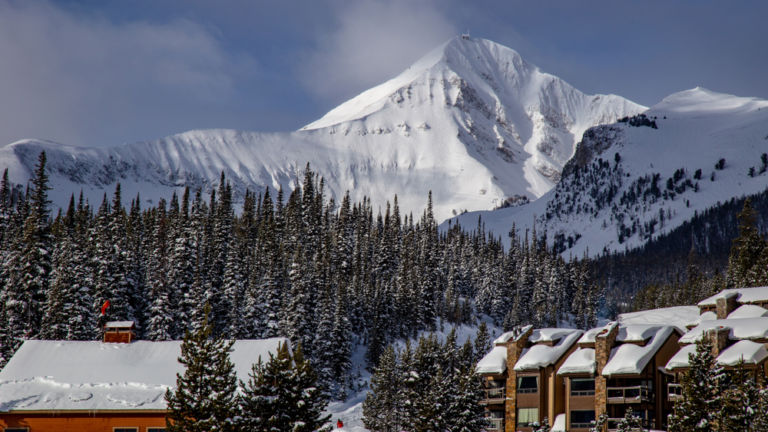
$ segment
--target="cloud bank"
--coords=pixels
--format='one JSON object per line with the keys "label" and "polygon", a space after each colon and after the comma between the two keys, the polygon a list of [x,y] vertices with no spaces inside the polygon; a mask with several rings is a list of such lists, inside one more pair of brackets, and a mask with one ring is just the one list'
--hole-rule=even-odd
{"label": "cloud bank", "polygon": [[160,24],[145,22],[114,23],[100,16],[66,11],[49,3],[29,2],[1,2],[0,7],[0,98],[0,145],[26,137],[45,138],[70,144],[111,145],[142,137],[151,138],[206,124],[205,119],[213,117],[235,93],[238,74],[253,73],[258,67],[251,57],[228,53],[208,29],[187,20],[176,20]]}

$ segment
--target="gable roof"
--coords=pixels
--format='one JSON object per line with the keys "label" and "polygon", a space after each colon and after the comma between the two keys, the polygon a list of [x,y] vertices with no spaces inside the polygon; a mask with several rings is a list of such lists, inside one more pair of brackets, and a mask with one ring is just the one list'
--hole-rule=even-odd
{"label": "gable roof", "polygon": [[[0,373],[0,412],[27,410],[166,410],[164,396],[166,389],[175,387],[177,373],[183,374],[184,368],[177,360],[181,353],[181,341],[154,342],[150,341],[137,341],[129,344],[109,343],[90,341],[61,341],[27,340],[20,348]],[[284,337],[260,340],[237,340],[230,355],[239,379],[246,381],[252,365],[261,358],[265,363],[269,358],[269,353],[276,353],[279,344],[290,343]]]}
{"label": "gable roof", "polygon": [[631,335],[651,337],[646,344],[642,346],[630,343],[626,343],[619,345],[611,350],[610,359],[604,367],[602,371],[602,376],[621,375],[634,375],[642,373],[648,363],[677,328],[670,326],[658,326],[654,327],[642,326],[628,326],[627,333]]}
{"label": "gable roof", "polygon": [[744,288],[726,289],[710,297],[699,302],[697,306],[716,306],[717,299],[735,296],[737,297],[737,301],[743,304],[750,303],[763,302],[768,301],[768,287],[754,287],[750,288]]}
{"label": "gable roof", "polygon": [[[554,364],[568,351],[583,334],[582,330],[566,329],[543,329],[542,335],[546,334],[547,338],[543,336],[536,340],[543,342],[553,342],[551,346],[545,343],[539,343],[523,350],[521,355],[514,367],[515,371],[534,370]],[[557,340],[550,336],[557,334]]]}

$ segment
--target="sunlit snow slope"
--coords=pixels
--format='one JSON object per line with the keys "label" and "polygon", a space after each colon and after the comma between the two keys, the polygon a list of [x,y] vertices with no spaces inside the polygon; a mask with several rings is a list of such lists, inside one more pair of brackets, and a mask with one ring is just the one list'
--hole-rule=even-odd
{"label": "sunlit snow slope", "polygon": [[456,219],[465,227],[474,227],[481,216],[487,228],[504,238],[513,224],[520,230],[531,229],[535,217],[537,230],[547,229],[549,242],[557,241],[566,254],[580,255],[588,250],[591,255],[607,251],[619,251],[639,246],[662,233],[669,232],[699,212],[732,198],[760,192],[768,188],[768,101],[754,98],[738,97],[697,88],[670,95],[645,113],[647,122],[655,122],[656,128],[642,124],[638,116],[632,121],[599,126],[587,131],[573,158],[564,169],[562,182],[537,201],[525,206],[489,212],[468,213]]}
{"label": "sunlit snow slope", "polygon": [[552,188],[585,129],[640,112],[645,108],[615,95],[586,95],[523,60],[515,51],[487,40],[454,38],[432,51],[394,79],[360,94],[299,131],[288,133],[258,133],[223,130],[192,131],[157,140],[104,149],[91,149],[35,140],[19,141],[0,149],[0,165],[9,166],[12,181],[23,183],[28,179],[40,150],[47,150],[56,205],[65,205],[70,195],[83,189],[87,197],[98,204],[105,191],[110,195],[118,181],[129,199],[140,191],[143,202],[155,203],[159,197],[169,197],[172,189],[187,186],[206,191],[217,185],[222,170],[233,184],[237,200],[242,198],[245,189],[260,190],[265,186],[292,189],[307,163],[325,179],[326,191],[337,199],[348,189],[356,201],[368,195],[378,207],[397,194],[401,210],[420,213],[432,189],[437,217],[441,220],[465,210],[488,210],[510,202],[537,198]]}

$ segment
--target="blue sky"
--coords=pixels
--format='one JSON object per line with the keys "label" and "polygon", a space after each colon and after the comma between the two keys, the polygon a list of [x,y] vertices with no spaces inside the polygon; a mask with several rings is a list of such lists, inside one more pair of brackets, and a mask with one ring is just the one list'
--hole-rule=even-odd
{"label": "blue sky", "polygon": [[768,98],[768,50],[764,21],[768,14],[768,1],[531,1],[401,0],[315,1],[83,0],[38,1],[0,0],[0,145],[30,136],[75,145],[106,146],[156,138],[190,129],[211,128],[271,131],[296,130],[354,95],[393,76],[441,42],[464,31],[507,45],[543,70],[559,76],[586,93],[615,93],[649,106],[670,93],[699,85],[721,92]]}

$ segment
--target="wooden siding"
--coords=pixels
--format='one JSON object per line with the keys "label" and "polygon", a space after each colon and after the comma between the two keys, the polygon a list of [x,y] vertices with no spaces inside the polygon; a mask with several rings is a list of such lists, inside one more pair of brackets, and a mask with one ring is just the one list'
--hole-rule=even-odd
{"label": "wooden siding", "polygon": [[147,432],[147,428],[165,428],[165,411],[137,413],[124,412],[79,412],[51,411],[49,412],[12,413],[0,413],[0,430],[10,427],[28,427],[30,432],[59,432],[66,431],[89,432],[112,432],[114,428],[127,427],[137,427],[139,432]]}

